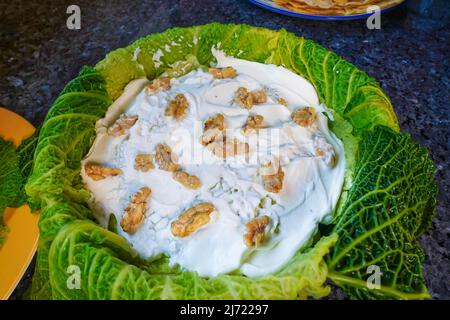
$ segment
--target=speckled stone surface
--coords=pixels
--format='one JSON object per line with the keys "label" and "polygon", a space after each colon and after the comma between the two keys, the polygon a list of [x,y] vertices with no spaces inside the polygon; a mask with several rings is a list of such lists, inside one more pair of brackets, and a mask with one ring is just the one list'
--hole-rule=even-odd
{"label": "speckled stone surface", "polygon": [[[85,0],[67,1],[0,1],[0,105],[4,105],[23,116],[35,125],[40,124],[53,101],[66,83],[75,76],[83,65],[93,65],[112,49],[125,46],[143,35],[161,31],[169,27],[198,25],[214,21],[223,22],[243,23],[275,29],[284,28],[298,35],[312,39],[345,58],[380,81],[382,87],[391,99],[396,111],[402,130],[411,133],[414,139],[429,149],[437,167],[436,179],[440,188],[437,211],[432,227],[420,240],[426,254],[424,272],[428,287],[434,299],[450,299],[450,172],[449,168],[450,124],[450,84],[449,80],[450,26],[444,18],[435,21],[419,16],[403,7],[383,15],[381,19],[381,30],[367,30],[365,20],[343,21],[315,21],[298,19],[275,14],[256,7],[245,1],[233,0],[172,0],[134,1],[129,0],[89,1]],[[81,30],[67,30],[66,25],[66,7],[73,3],[79,5],[82,13]],[[33,264],[11,298],[20,299],[30,282]],[[338,289],[334,289],[330,299],[340,299],[344,297]]]}

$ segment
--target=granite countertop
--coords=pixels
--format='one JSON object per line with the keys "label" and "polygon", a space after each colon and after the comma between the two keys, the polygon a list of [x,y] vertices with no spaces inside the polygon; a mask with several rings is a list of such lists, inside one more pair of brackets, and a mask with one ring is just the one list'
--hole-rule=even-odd
{"label": "granite countertop", "polygon": [[[0,104],[13,110],[27,119],[36,126],[42,122],[47,111],[65,84],[76,75],[83,65],[93,65],[113,49],[124,46],[147,34],[162,31],[169,27],[197,25],[215,21],[229,23],[243,23],[275,29],[284,28],[296,34],[312,39],[348,60],[378,80],[394,105],[402,130],[410,133],[414,139],[429,149],[437,167],[436,177],[439,187],[437,214],[433,221],[432,228],[419,239],[425,251],[424,273],[427,284],[433,299],[450,299],[450,174],[449,166],[450,126],[449,119],[450,89],[449,74],[450,30],[447,18],[432,20],[418,15],[404,6],[381,16],[381,30],[368,30],[365,20],[341,21],[312,21],[283,16],[256,7],[245,1],[233,0],[156,0],[144,2],[127,0],[99,1],[76,0],[81,9],[81,30],[70,30],[66,29],[66,9],[72,1],[32,1],[16,0],[11,3],[1,2],[0,11]],[[20,299],[29,284],[34,265],[32,264],[10,299]],[[343,298],[342,292],[335,288],[330,298]]]}

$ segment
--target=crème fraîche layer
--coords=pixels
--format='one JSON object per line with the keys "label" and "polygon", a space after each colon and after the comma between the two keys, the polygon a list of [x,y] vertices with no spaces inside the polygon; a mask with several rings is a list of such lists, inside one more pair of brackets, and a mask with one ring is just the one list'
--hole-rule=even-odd
{"label": "cr\u00e8me fra\u00eeche layer", "polygon": [[197,69],[179,78],[160,78],[151,83],[145,79],[135,80],[128,85],[123,94],[109,109],[105,117],[98,122],[96,140],[82,164],[82,178],[91,193],[90,204],[101,224],[106,225],[113,214],[118,222],[118,231],[142,257],[149,259],[167,255],[172,265],[179,264],[183,269],[211,277],[226,273],[237,272],[253,277],[275,272],[288,262],[299,249],[306,245],[317,228],[319,222],[331,214],[337,203],[344,180],[345,160],[342,142],[328,129],[328,118],[332,117],[319,102],[315,89],[308,81],[283,67],[258,63],[229,57],[218,51],[213,51],[217,61],[217,69]]}

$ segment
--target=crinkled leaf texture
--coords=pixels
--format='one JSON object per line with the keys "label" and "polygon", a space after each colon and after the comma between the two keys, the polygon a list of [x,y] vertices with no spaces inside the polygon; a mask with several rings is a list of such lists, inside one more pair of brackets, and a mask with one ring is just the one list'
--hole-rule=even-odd
{"label": "crinkled leaf texture", "polygon": [[31,211],[34,212],[39,208],[31,202],[25,192],[25,186],[29,176],[31,173],[33,165],[35,150],[37,145],[39,129],[37,129],[32,135],[22,141],[17,150],[19,160],[18,165],[20,169],[22,180],[21,187],[13,202],[9,206],[16,208],[21,206],[26,203],[30,206]]}
{"label": "crinkled leaf texture", "polygon": [[13,203],[14,203],[22,185],[22,178],[19,166],[19,157],[12,142],[4,140],[0,138],[0,249],[6,240],[8,232],[8,228],[3,224],[3,218],[4,210]]}
{"label": "crinkled leaf texture", "polygon": [[[48,256],[51,284],[53,297],[59,299],[114,299],[292,299],[305,298],[310,295],[320,297],[329,293],[329,288],[322,286],[327,276],[327,269],[323,257],[337,239],[336,235],[322,238],[313,249],[298,254],[278,273],[253,279],[238,275],[222,275],[209,279],[203,278],[192,272],[180,272],[176,270],[169,272],[147,272],[144,265],[138,263],[135,252],[131,250],[125,239],[89,221],[75,221],[62,228],[53,241]],[[67,271],[70,264],[80,267],[81,285],[80,290],[70,290],[67,286]]]}
{"label": "crinkled leaf texture", "polygon": [[[434,211],[437,187],[433,178],[435,168],[426,150],[412,141],[409,135],[396,133],[384,127],[378,127],[374,130],[363,134],[357,156],[353,182],[345,204],[336,219],[336,224],[333,231],[339,235],[339,239],[329,255],[330,278],[343,288],[346,293],[354,298],[381,298],[416,299],[429,297],[422,275],[422,266],[423,254],[416,238],[428,228]],[[367,283],[375,284],[370,277],[375,273],[369,266],[376,266],[382,274],[380,278],[380,288],[369,289]]]}
{"label": "crinkled leaf texture", "polygon": [[22,142],[17,150],[11,141],[5,141],[0,138],[0,248],[6,240],[8,232],[8,228],[4,224],[3,217],[6,207],[17,208],[28,202],[33,212],[37,209],[29,200],[25,192],[25,184],[31,171],[35,149],[38,140],[36,132]]}
{"label": "crinkled leaf texture", "polygon": [[[320,98],[334,113],[333,129],[344,142],[348,166],[344,191],[335,217],[345,217],[352,197],[351,189],[357,151],[363,154],[371,151],[363,148],[358,151],[359,142],[364,145],[365,132],[374,130],[377,125],[388,127],[393,132],[398,131],[398,124],[390,102],[375,80],[341,58],[311,41],[300,38],[283,30],[275,31],[243,25],[213,23],[189,28],[176,28],[141,38],[128,47],[112,51],[95,68],[85,67],[76,79],[69,83],[55,102],[45,120],[40,131],[33,170],[26,188],[27,194],[43,208],[39,224],[41,232],[36,271],[29,295],[35,299],[170,299],[293,299],[311,297],[318,298],[328,294],[330,288],[324,285],[329,270],[324,258],[336,241],[341,229],[328,236],[322,235],[319,241],[299,251],[287,265],[277,273],[254,279],[238,275],[225,275],[208,279],[199,277],[196,273],[184,271],[177,267],[169,267],[166,257],[152,262],[141,261],[123,238],[99,226],[92,221],[92,214],[85,203],[89,193],[81,187],[80,162],[89,149],[95,137],[95,122],[103,116],[111,102],[117,99],[131,80],[145,76],[151,79],[165,72],[178,75],[198,66],[214,64],[211,47],[218,47],[227,54],[252,61],[282,65],[303,76],[315,86]],[[77,265],[81,272],[81,289],[71,290],[67,286],[70,275],[66,269],[71,265]],[[361,194],[369,193],[368,185],[360,184]],[[396,261],[385,260],[391,269],[397,267]],[[397,248],[401,250],[409,244],[405,242]],[[399,164],[387,161],[386,167]],[[401,238],[407,242],[411,238]],[[333,256],[339,252],[334,249]]]}

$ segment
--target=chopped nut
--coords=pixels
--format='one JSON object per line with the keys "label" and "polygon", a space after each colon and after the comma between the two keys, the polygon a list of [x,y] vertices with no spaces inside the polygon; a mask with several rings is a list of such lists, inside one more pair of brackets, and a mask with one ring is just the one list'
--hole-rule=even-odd
{"label": "chopped nut", "polygon": [[154,79],[151,83],[146,86],[146,93],[149,94],[153,94],[157,93],[161,91],[169,90],[171,87],[171,79],[167,77],[159,77],[161,78]]}
{"label": "chopped nut", "polygon": [[235,96],[235,102],[239,104],[242,107],[247,109],[251,109],[255,104],[259,104],[264,103],[267,101],[267,96],[264,90],[263,89],[250,92],[245,87],[241,87],[236,91]]}
{"label": "chopped nut", "polygon": [[240,87],[235,94],[235,102],[239,104],[242,107],[247,109],[251,109],[253,106],[253,101],[252,96],[248,90],[249,89],[243,88],[245,87]]}
{"label": "chopped nut", "polygon": [[181,171],[177,171],[173,173],[173,178],[184,186],[189,189],[197,189],[201,186],[201,182],[199,178],[195,176],[191,175],[190,176],[187,172]]}
{"label": "chopped nut", "polygon": [[277,101],[278,103],[287,107],[288,105],[287,101],[283,98],[278,98]]}
{"label": "chopped nut", "polygon": [[327,142],[325,138],[321,136],[316,136],[313,141],[314,151],[315,149],[315,155],[322,158],[326,165],[330,167],[334,167],[335,166],[337,161],[335,152],[333,146]]}
{"label": "chopped nut", "polygon": [[264,90],[261,89],[261,90],[252,91],[251,93],[253,104],[259,104],[267,102],[267,96]]}
{"label": "chopped nut", "polygon": [[222,69],[222,77],[225,78],[232,78],[236,77],[237,73],[237,71],[232,67],[226,67]]}
{"label": "chopped nut", "polygon": [[160,169],[167,171],[172,172],[178,171],[180,168],[180,166],[174,162],[173,163],[172,157],[172,153],[170,147],[165,144],[158,144],[156,147],[156,161],[159,165]]}
{"label": "chopped nut", "polygon": [[126,117],[125,115],[121,115],[112,126],[108,128],[108,134],[114,136],[119,136],[124,135],[126,134],[126,130],[131,128],[136,122],[138,120],[138,116],[136,116]]}
{"label": "chopped nut", "polygon": [[112,176],[116,176],[122,174],[122,170],[114,168],[106,167],[94,164],[86,164],[85,167],[85,171],[87,175],[95,181],[103,180],[107,177]]}
{"label": "chopped nut", "polygon": [[245,135],[248,135],[254,132],[258,132],[256,131],[264,126],[262,124],[264,119],[263,116],[259,115],[251,115],[247,118],[246,122],[242,128],[241,132]]}
{"label": "chopped nut", "polygon": [[126,208],[123,216],[121,222],[122,229],[129,234],[134,234],[138,229],[142,223],[144,219],[145,214],[148,208],[148,199],[151,194],[151,189],[147,187],[143,187],[137,192],[133,195],[131,201]]}
{"label": "chopped nut", "polygon": [[235,138],[231,140],[224,137],[221,141],[215,141],[207,145],[207,148],[217,156],[222,158],[233,157],[237,155],[246,154],[246,156],[249,152],[249,143],[244,143]]}
{"label": "chopped nut", "polygon": [[151,169],[154,169],[155,167],[153,163],[153,160],[154,156],[149,154],[138,154],[135,159],[135,163],[134,168],[139,171],[146,172],[147,172]]}
{"label": "chopped nut", "polygon": [[205,146],[216,140],[218,138],[222,136],[222,133],[224,129],[224,116],[221,114],[217,114],[213,117],[209,117],[205,122],[204,127],[204,133],[201,138],[201,143]]}
{"label": "chopped nut", "polygon": [[250,220],[246,225],[246,233],[244,236],[244,243],[249,247],[255,247],[261,244],[265,241],[265,229],[269,224],[271,220],[269,216],[263,214],[263,216]]}
{"label": "chopped nut", "polygon": [[261,209],[265,207],[267,201],[267,197],[263,197],[262,199],[261,197],[259,204],[258,203],[258,208]]}
{"label": "chopped nut", "polygon": [[204,132],[201,137],[200,141],[203,146],[206,146],[210,144],[215,141],[219,141],[223,140],[223,132],[217,128],[213,128]]}
{"label": "chopped nut", "polygon": [[185,94],[177,94],[174,100],[171,100],[168,105],[165,111],[165,115],[168,116],[172,117],[176,119],[176,121],[179,121],[186,116],[186,110],[189,105],[188,101],[184,95]]}
{"label": "chopped nut", "polygon": [[205,122],[204,127],[204,131],[206,131],[213,128],[217,128],[221,131],[225,130],[224,129],[224,116],[221,114],[217,114],[213,117],[209,117]]}
{"label": "chopped nut", "polygon": [[304,108],[300,108],[294,112],[293,112],[291,116],[294,122],[303,127],[307,127],[311,126],[314,122],[316,117],[316,113],[313,107],[304,107]]}
{"label": "chopped nut", "polygon": [[209,68],[209,73],[212,74],[215,79],[233,78],[236,77],[237,73],[235,69],[232,67],[227,67],[223,68]]}
{"label": "chopped nut", "polygon": [[210,215],[215,209],[214,205],[210,203],[205,202],[197,205],[187,210],[179,215],[178,219],[174,220],[171,224],[171,231],[174,236],[179,237],[185,237],[190,235],[198,230],[202,226],[206,224],[210,221]]}
{"label": "chopped nut", "polygon": [[263,180],[263,184],[266,191],[275,193],[279,193],[282,189],[283,185],[284,173],[279,163],[274,166],[274,162],[270,162],[262,167],[261,170],[261,175]]}

